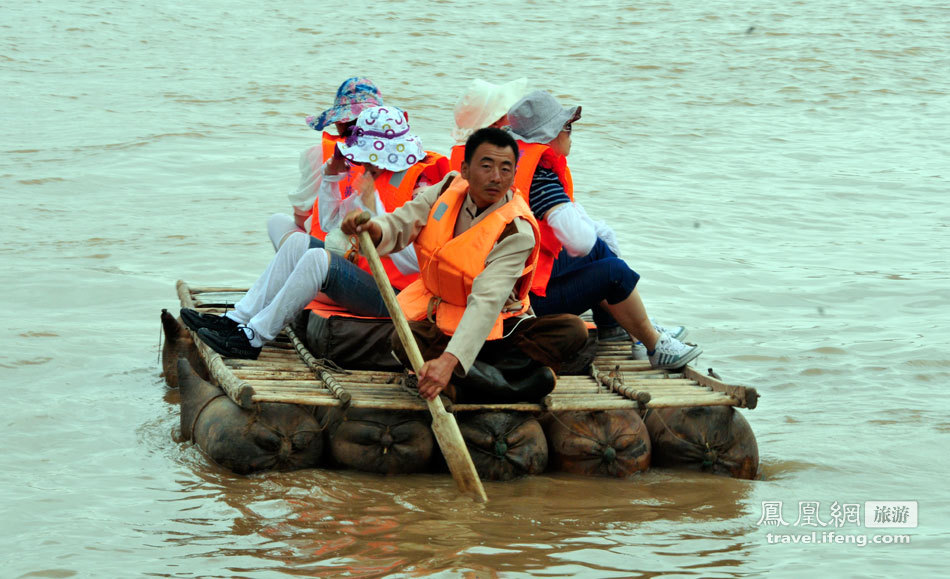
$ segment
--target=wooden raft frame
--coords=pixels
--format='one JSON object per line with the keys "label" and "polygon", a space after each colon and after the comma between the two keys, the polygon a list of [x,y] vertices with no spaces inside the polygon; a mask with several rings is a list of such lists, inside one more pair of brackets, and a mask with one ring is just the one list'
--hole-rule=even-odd
{"label": "wooden raft frame", "polygon": [[[404,385],[406,374],[381,371],[339,370],[313,356],[289,326],[273,341],[265,344],[257,360],[224,359],[194,335],[195,343],[213,378],[234,402],[246,409],[263,402],[291,403],[303,405],[426,411],[426,405],[414,389]],[[688,366],[677,372],[651,369],[648,361],[631,359],[629,341],[600,343],[590,375],[560,375],[555,390],[540,403],[474,404],[447,404],[448,411],[520,411],[527,412],[588,411],[627,408],[635,409],[700,406],[733,406],[754,410],[759,395],[754,388],[727,384]],[[247,290],[224,287],[191,287],[179,279],[177,289],[182,306],[208,313],[223,314],[221,303],[236,303]]]}

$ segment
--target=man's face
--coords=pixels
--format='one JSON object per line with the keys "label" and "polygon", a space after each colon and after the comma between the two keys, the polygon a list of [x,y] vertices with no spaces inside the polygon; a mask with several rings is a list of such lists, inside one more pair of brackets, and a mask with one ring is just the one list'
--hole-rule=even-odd
{"label": "man's face", "polygon": [[469,182],[469,195],[481,210],[500,200],[511,187],[514,180],[516,159],[514,151],[509,147],[500,147],[486,142],[479,145],[472,156],[470,164],[463,162],[461,169],[461,176]]}

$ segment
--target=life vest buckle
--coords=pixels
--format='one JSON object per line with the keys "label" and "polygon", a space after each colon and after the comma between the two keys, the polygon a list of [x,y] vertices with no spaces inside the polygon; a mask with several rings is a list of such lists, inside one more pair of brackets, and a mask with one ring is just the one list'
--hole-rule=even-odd
{"label": "life vest buckle", "polygon": [[427,306],[426,319],[432,323],[436,323],[435,315],[438,307],[441,304],[442,300],[439,296],[432,296],[429,301]]}

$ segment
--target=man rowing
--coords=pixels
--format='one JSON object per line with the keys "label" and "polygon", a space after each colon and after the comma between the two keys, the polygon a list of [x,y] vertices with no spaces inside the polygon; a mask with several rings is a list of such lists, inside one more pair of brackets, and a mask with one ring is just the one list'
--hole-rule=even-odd
{"label": "man rowing", "polygon": [[[511,190],[519,151],[512,136],[494,127],[474,132],[467,141],[460,175],[452,172],[439,183],[421,190],[414,199],[392,212],[358,225],[358,214],[350,214],[340,226],[345,234],[367,231],[380,254],[387,254],[414,243],[420,264],[420,278],[399,293],[399,301],[426,362],[418,375],[420,395],[430,400],[443,392],[456,402],[498,402],[538,400],[555,388],[556,373],[563,361],[575,358],[589,336],[583,320],[571,314],[535,317],[528,298],[538,258],[539,228],[526,202]],[[394,335],[393,350],[408,368],[406,353]]]}

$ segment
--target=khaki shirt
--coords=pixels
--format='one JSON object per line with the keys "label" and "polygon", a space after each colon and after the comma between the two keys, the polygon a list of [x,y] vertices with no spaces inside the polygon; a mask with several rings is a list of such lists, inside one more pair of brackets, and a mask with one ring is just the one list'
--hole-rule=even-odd
{"label": "khaki shirt", "polygon": [[[526,220],[518,218],[513,221],[515,231],[498,241],[487,256],[484,270],[474,279],[471,294],[467,297],[466,309],[445,350],[457,357],[466,374],[477,356],[501,310],[515,303],[514,286],[519,278],[535,244],[532,228]],[[459,173],[451,172],[438,184],[419,190],[415,198],[390,213],[372,218],[382,228],[382,238],[377,248],[380,255],[398,251],[413,241],[427,221],[432,206]],[[465,197],[455,228],[456,236],[467,230],[512,199],[514,193],[509,190],[504,197],[476,216],[477,207],[471,197]]]}

